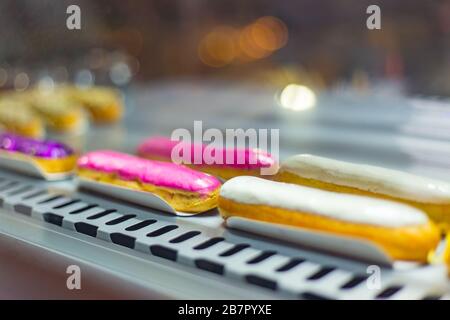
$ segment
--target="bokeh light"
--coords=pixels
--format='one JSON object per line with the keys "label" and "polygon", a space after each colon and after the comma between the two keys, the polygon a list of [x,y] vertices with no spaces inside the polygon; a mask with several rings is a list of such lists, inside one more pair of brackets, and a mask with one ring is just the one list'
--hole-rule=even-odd
{"label": "bokeh light", "polygon": [[119,86],[127,84],[131,79],[131,71],[129,67],[126,63],[122,62],[116,62],[111,68],[109,72],[109,75],[111,80],[114,84]]}
{"label": "bokeh light", "polygon": [[28,74],[24,72],[21,72],[17,74],[14,80],[14,87],[16,91],[22,91],[28,88],[30,81]]}
{"label": "bokeh light", "polygon": [[271,51],[277,50],[285,46],[288,40],[288,31],[286,26],[280,19],[270,16],[259,18],[256,22],[251,25],[251,33],[254,40],[256,44],[262,48]]}
{"label": "bokeh light", "polygon": [[296,84],[290,84],[284,88],[281,93],[279,99],[280,106],[283,108],[295,111],[302,111],[310,109],[316,106],[316,94],[309,88],[305,86]]}
{"label": "bokeh light", "polygon": [[268,57],[274,52],[285,46],[288,40],[288,30],[285,24],[279,19],[274,17],[267,16],[262,17],[251,23],[240,28],[236,28],[229,26],[220,26],[215,28],[201,39],[198,49],[198,54],[201,61],[206,65],[213,67],[222,67],[236,62],[243,63],[252,61]]}
{"label": "bokeh light", "polygon": [[90,70],[86,69],[82,69],[77,72],[75,76],[75,82],[78,87],[88,87],[93,85],[95,80],[95,76],[94,75]]}
{"label": "bokeh light", "polygon": [[[255,25],[249,25],[242,30],[240,34],[239,41],[239,47],[241,51],[241,58],[244,58],[245,60],[252,59],[260,59],[268,56],[271,54],[271,50],[266,49],[258,44],[255,36],[253,30]],[[260,43],[261,39],[258,39]]]}
{"label": "bokeh light", "polygon": [[238,32],[234,28],[223,26],[221,26],[214,29],[203,38],[199,46],[198,52],[200,60],[205,64],[212,67],[221,67],[231,63],[235,59],[237,52],[236,43],[236,39],[238,36]]}
{"label": "bokeh light", "polygon": [[40,79],[39,80],[37,85],[40,90],[47,91],[51,91],[55,89],[55,83],[54,79],[50,76],[49,75],[45,75]]}

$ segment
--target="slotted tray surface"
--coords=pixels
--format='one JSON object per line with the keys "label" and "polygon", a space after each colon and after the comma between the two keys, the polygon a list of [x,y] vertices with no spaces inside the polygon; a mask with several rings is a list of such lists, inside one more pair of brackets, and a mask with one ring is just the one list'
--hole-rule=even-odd
{"label": "slotted tray surface", "polygon": [[446,299],[448,294],[441,281],[424,280],[426,274],[433,275],[433,267],[421,267],[414,271],[403,271],[381,268],[381,288],[370,289],[366,281],[369,275],[366,271],[368,264],[292,246],[275,241],[244,233],[225,229],[219,216],[215,213],[190,217],[177,217],[122,202],[99,195],[76,190],[74,181],[58,183],[46,183],[0,170],[0,202],[2,207],[14,214],[22,214],[79,233],[134,250],[217,275],[228,279],[240,286],[245,285],[252,286],[256,289],[272,291],[281,298],[322,299]]}

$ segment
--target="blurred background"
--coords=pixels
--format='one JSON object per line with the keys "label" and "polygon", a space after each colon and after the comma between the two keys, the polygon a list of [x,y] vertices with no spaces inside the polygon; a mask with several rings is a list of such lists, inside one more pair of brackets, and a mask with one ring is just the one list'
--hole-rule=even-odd
{"label": "blurred background", "polygon": [[[366,87],[370,82],[386,79],[399,81],[408,92],[432,95],[450,95],[450,2],[445,0],[386,0],[382,1],[358,0],[245,1],[229,0],[137,0],[133,1],[107,0],[88,1],[84,0],[57,1],[45,0],[1,0],[0,7],[0,85],[22,87],[49,74],[57,81],[72,80],[124,84],[131,79],[141,82],[183,77],[218,77],[267,84],[283,85],[295,81],[307,82],[320,87],[329,87],[346,80]],[[69,31],[66,27],[66,8],[71,4],[79,4],[82,14],[82,31]],[[366,8],[371,4],[378,4],[382,10],[382,30],[368,30],[366,26]]]}
{"label": "blurred background", "polygon": [[[1,0],[0,5],[0,89],[24,90],[42,82],[48,84],[71,82],[82,85],[106,85],[119,87],[127,100],[124,121],[109,127],[90,128],[89,137],[77,142],[82,148],[108,147],[133,152],[142,138],[154,134],[170,134],[174,128],[192,128],[194,120],[203,120],[204,127],[227,128],[280,128],[281,157],[296,153],[312,153],[342,159],[381,165],[438,177],[450,177],[450,0],[299,0],[295,1],[247,0],[133,0],[69,0]],[[381,7],[381,30],[367,30],[367,7],[373,3]],[[67,7],[76,3],[81,9],[81,30],[66,29]]]}

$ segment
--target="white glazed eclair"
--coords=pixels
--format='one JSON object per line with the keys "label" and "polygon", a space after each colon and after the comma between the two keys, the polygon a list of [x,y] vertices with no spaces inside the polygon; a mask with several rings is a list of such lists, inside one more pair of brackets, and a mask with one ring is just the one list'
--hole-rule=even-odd
{"label": "white glazed eclair", "polygon": [[222,216],[226,219],[232,216],[321,231],[368,240],[379,246],[394,259],[420,261],[425,262],[430,251],[434,250],[440,240],[439,230],[420,210],[400,203],[367,197],[325,191],[286,183],[276,182],[254,177],[244,176],[234,178],[228,181],[222,186],[219,197],[219,209]]}
{"label": "white glazed eclair", "polygon": [[450,229],[450,184],[445,182],[422,177],[399,171],[373,166],[351,163],[309,155],[295,155],[283,162],[274,180],[308,186],[330,191],[368,196],[403,202],[425,211],[432,220],[445,230]]}

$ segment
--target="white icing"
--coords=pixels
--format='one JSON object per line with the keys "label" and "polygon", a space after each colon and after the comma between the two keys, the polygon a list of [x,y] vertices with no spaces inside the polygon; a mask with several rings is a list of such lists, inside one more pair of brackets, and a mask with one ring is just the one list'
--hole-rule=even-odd
{"label": "white icing", "polygon": [[221,197],[240,203],[268,206],[318,215],[334,219],[360,224],[366,224],[387,227],[398,227],[425,224],[428,220],[427,216],[419,210],[409,206],[399,203],[367,197],[332,192],[291,184],[271,181],[259,178],[246,176],[241,176],[228,180],[222,187],[220,193]]}
{"label": "white icing", "polygon": [[445,182],[422,177],[400,171],[366,165],[350,163],[341,161],[309,155],[297,155],[289,158],[282,164],[280,172],[287,171],[304,178],[312,179],[343,186],[351,187],[366,191],[390,196],[398,198],[426,203],[431,203],[450,204],[450,184]]}

